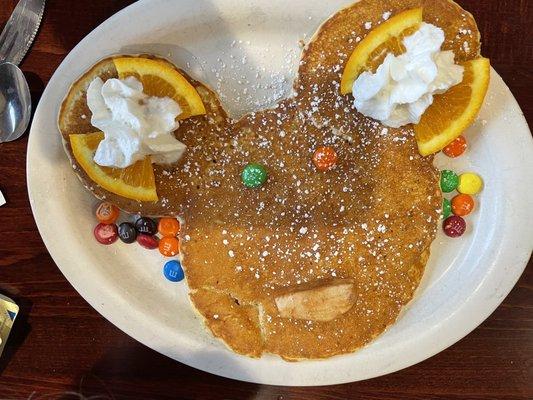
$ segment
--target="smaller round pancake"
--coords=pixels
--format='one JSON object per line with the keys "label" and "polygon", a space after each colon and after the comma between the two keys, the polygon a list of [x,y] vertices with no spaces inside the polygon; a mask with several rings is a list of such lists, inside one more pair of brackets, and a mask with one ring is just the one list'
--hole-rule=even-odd
{"label": "smaller round pancake", "polygon": [[88,86],[97,76],[104,80],[119,77],[113,62],[113,57],[102,60],[81,76],[71,87],[61,106],[58,122],[59,129],[62,135],[65,150],[77,175],[85,187],[99,199],[105,199],[115,204],[124,211],[146,215],[159,216],[179,215],[182,211],[184,204],[191,196],[191,192],[197,190],[203,183],[203,174],[196,174],[192,172],[206,170],[212,162],[212,150],[227,143],[228,118],[215,93],[203,84],[190,78],[184,71],[178,69],[168,61],[149,55],[134,56],[152,58],[166,62],[176,69],[196,88],[206,108],[206,114],[192,117],[180,121],[180,126],[174,133],[176,138],[188,146],[184,156],[174,165],[161,165],[153,164],[158,196],[158,202],[142,202],[126,198],[107,191],[91,180],[73,156],[69,135],[91,133],[98,130],[91,125],[91,112],[87,106],[86,93]]}

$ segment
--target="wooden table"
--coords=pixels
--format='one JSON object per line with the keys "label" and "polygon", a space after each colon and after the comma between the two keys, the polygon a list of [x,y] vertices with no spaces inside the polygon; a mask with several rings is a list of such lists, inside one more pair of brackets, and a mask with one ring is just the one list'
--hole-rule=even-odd
{"label": "wooden table", "polygon": [[[26,186],[25,156],[27,140],[27,136],[17,141],[0,145],[0,185],[9,203],[0,210],[0,292],[16,298],[22,309],[7,349],[0,361],[0,399],[71,398],[60,393],[71,391],[81,392],[86,396],[98,394],[117,399],[181,398],[186,399],[380,399],[533,399],[533,283],[532,262],[511,293],[489,319],[460,342],[428,360],[399,372],[372,380],[343,385],[313,388],[287,388],[236,382],[199,371],[176,362],[149,349],[127,336],[92,309],[69,284],[55,265],[42,242],[30,210]],[[533,25],[533,2],[526,0],[461,0],[461,4],[475,14],[483,37],[483,51],[510,87],[531,125],[533,115],[532,67],[533,49],[531,29]],[[127,0],[49,0],[41,30],[29,55],[21,66],[28,79],[35,105],[51,76],[66,55],[85,35],[111,15],[132,2]],[[7,21],[16,0],[1,0],[0,23]]]}

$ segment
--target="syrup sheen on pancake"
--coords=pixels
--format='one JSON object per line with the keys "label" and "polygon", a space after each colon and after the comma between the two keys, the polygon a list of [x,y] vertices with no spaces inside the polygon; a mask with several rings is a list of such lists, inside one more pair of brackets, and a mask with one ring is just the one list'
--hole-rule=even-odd
{"label": "syrup sheen on pancake", "polygon": [[[199,83],[193,82],[206,105],[207,114],[184,121],[175,136],[189,147],[183,160],[171,168],[155,168],[160,201],[156,203],[138,203],[115,197],[98,188],[91,188],[98,197],[106,197],[126,211],[157,215],[179,215],[184,217],[182,253],[192,302],[210,330],[235,352],[253,357],[272,352],[288,360],[324,358],[353,351],[368,343],[395,321],[403,306],[411,300],[421,279],[440,216],[441,196],[438,185],[438,172],[432,165],[433,158],[419,156],[412,128],[389,129],[357,113],[349,96],[340,94],[339,88],[343,65],[357,44],[356,38],[365,36],[369,31],[365,26],[377,26],[388,12],[392,15],[414,7],[424,7],[424,20],[444,29],[446,38],[443,49],[452,49],[460,62],[479,56],[479,34],[472,16],[449,0],[363,1],[338,12],[325,22],[304,51],[295,88],[296,96],[279,103],[276,108],[252,113],[235,122],[228,120],[214,93]],[[96,75],[115,76],[105,59],[73,86],[64,106],[60,126],[62,134],[92,131],[78,116],[84,112],[83,94],[84,82]],[[269,173],[268,181],[260,188],[248,189],[240,181],[241,169],[251,161],[266,165]],[[333,147],[338,155],[336,167],[326,172],[317,171],[312,162],[313,150],[322,145]],[[311,304],[321,298],[338,309],[307,309],[302,299]],[[92,185],[78,168],[78,173],[87,187]],[[335,303],[326,297],[340,294]]]}

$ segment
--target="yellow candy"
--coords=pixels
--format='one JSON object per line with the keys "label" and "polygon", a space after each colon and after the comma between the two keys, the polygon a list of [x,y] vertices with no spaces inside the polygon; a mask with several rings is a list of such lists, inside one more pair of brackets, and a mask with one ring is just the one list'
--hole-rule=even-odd
{"label": "yellow candy", "polygon": [[465,194],[473,195],[481,191],[483,186],[483,182],[482,178],[478,175],[469,171],[468,173],[464,173],[459,176],[459,184],[457,188],[458,192]]}

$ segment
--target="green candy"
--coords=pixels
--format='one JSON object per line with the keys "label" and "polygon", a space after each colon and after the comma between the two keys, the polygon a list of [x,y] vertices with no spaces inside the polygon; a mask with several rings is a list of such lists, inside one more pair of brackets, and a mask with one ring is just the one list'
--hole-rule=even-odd
{"label": "green candy", "polygon": [[251,163],[246,165],[241,174],[241,179],[244,185],[249,188],[255,188],[259,187],[263,185],[267,179],[268,175],[266,169],[263,165],[256,163]]}
{"label": "green candy", "polygon": [[441,173],[440,181],[440,185],[442,192],[447,193],[451,192],[456,189],[459,183],[459,178],[457,174],[450,170],[442,170]]}
{"label": "green candy", "polygon": [[443,198],[442,211],[442,215],[443,219],[445,219],[449,217],[452,213],[452,209],[450,200]]}

